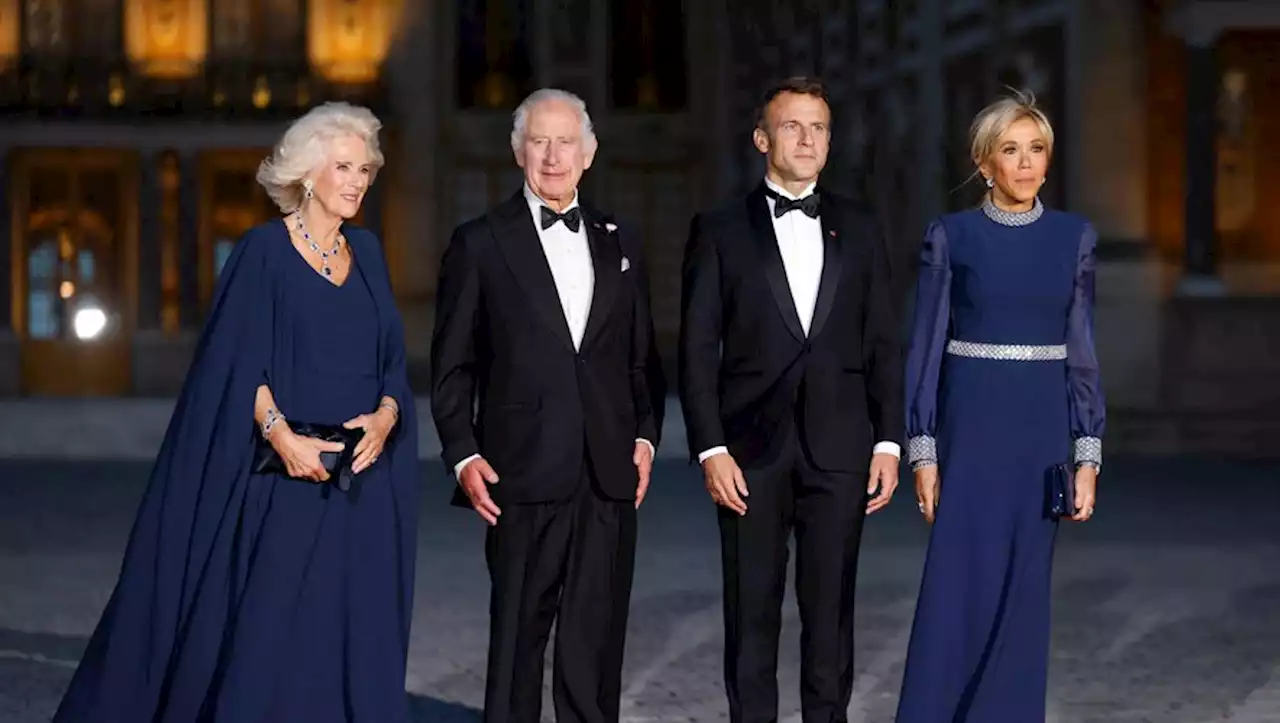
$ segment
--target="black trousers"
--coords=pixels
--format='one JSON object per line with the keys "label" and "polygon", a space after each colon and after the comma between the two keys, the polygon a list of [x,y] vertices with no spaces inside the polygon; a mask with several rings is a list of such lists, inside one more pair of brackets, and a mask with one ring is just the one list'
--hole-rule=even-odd
{"label": "black trousers", "polygon": [[748,490],[747,513],[741,517],[726,508],[718,507],[722,551],[725,637],[725,680],[732,723],[772,723],[778,720],[777,660],[791,532],[796,534],[796,593],[801,619],[801,709],[804,723],[844,723],[851,695],[853,672],[853,621],[858,553],[865,515],[867,474],[822,472],[810,463],[793,433],[776,463],[763,469],[743,469]]}
{"label": "black trousers", "polygon": [[619,716],[623,654],[633,573],[636,536],[636,511],[633,502],[607,499],[584,468],[576,495],[571,499],[549,503],[504,506],[497,525],[487,530],[486,553],[491,580],[490,632],[484,717],[485,723],[539,723],[541,715],[545,652],[554,620],[556,632],[553,668],[553,697],[557,723],[617,723]]}

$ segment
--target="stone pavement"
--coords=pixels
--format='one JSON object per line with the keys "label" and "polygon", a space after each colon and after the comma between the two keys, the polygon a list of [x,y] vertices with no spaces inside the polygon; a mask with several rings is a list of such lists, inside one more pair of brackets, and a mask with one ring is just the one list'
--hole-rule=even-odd
{"label": "stone pavement", "polygon": [[[1049,707],[1051,723],[1272,723],[1280,720],[1280,538],[1273,525],[1280,505],[1280,467],[1261,464],[1110,459],[1098,515],[1090,525],[1065,527],[1059,538]],[[0,461],[0,723],[48,721],[110,591],[148,467],[136,461]],[[713,514],[693,470],[678,461],[660,461],[651,497],[641,512],[641,532],[625,674],[624,721],[724,721],[718,554]],[[481,559],[482,524],[471,514],[445,506],[449,485],[438,464],[431,464],[420,534],[420,562],[408,682],[417,721],[474,723],[482,699],[488,587]],[[855,693],[849,721],[876,723],[892,721],[926,534],[907,492],[869,523],[863,550],[858,599]],[[781,721],[797,723],[797,613],[789,599],[780,664]]]}

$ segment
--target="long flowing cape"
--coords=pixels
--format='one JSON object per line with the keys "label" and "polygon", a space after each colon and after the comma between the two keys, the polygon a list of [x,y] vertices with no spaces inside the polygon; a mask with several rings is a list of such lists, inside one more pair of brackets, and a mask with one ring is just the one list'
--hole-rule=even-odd
{"label": "long flowing cape", "polygon": [[[281,408],[288,410],[293,383],[289,297],[282,283],[282,263],[297,262],[283,223],[277,221],[253,228],[240,239],[223,268],[194,357],[153,468],[128,542],[118,582],[55,720],[59,723],[75,721],[178,721],[186,704],[168,700],[175,686],[186,692],[217,686],[219,668],[246,573],[238,523],[249,485],[259,481],[248,473],[257,428],[253,417],[256,388],[267,383]],[[415,482],[395,485],[401,560],[400,618],[406,655],[411,617],[419,468],[415,403],[407,381],[403,331],[377,238],[360,228],[344,227],[344,232],[377,307],[382,391],[400,403],[400,420],[382,456],[389,459],[393,479]],[[187,711],[191,721],[208,711]],[[207,689],[201,697],[207,700],[216,692]]]}

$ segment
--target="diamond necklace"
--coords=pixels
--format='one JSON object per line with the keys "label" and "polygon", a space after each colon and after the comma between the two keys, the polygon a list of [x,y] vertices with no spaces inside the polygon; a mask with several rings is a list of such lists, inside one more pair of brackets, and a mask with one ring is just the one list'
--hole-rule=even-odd
{"label": "diamond necklace", "polygon": [[341,234],[336,235],[333,247],[329,251],[322,250],[319,246],[311,237],[305,226],[301,212],[296,212],[297,222],[296,228],[312,251],[320,255],[322,263],[321,273],[327,278],[331,280],[332,276],[332,270],[329,264],[329,258],[336,255],[340,251],[343,240]]}

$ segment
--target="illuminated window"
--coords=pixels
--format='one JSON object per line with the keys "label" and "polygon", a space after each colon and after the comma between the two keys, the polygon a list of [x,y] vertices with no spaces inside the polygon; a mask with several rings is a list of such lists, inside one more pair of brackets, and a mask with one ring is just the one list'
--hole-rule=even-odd
{"label": "illuminated window", "polygon": [[47,339],[56,338],[60,331],[60,311],[58,261],[58,244],[56,238],[45,237],[45,240],[34,240],[36,244],[28,255],[28,335],[35,339]]}
{"label": "illuminated window", "polygon": [[687,99],[687,68],[684,47],[684,19],[680,0],[637,0],[612,5],[610,49],[610,68],[613,106],[618,108],[657,111],[674,111],[684,109]]}
{"label": "illuminated window", "polygon": [[455,66],[458,105],[464,108],[511,109],[531,90],[533,77],[529,38],[530,0],[458,0],[457,55]]}

